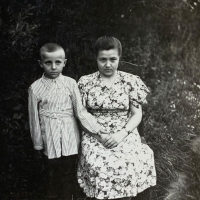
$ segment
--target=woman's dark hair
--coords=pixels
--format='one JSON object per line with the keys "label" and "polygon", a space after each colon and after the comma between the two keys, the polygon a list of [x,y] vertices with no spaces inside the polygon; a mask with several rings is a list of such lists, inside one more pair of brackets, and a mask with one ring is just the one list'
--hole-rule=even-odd
{"label": "woman's dark hair", "polygon": [[95,43],[94,47],[95,51],[95,55],[97,56],[99,51],[104,50],[117,49],[119,54],[119,57],[121,57],[122,53],[122,47],[121,43],[117,38],[108,36],[105,36],[98,38]]}

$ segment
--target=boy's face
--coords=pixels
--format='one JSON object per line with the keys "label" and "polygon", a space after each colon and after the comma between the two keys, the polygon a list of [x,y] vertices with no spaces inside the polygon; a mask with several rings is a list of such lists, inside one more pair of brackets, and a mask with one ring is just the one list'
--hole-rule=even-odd
{"label": "boy's face", "polygon": [[42,69],[43,67],[44,73],[44,74],[47,78],[54,79],[58,77],[62,71],[64,66],[65,66],[66,62],[64,50],[60,49],[53,52],[42,52],[41,57],[41,61],[38,61]]}

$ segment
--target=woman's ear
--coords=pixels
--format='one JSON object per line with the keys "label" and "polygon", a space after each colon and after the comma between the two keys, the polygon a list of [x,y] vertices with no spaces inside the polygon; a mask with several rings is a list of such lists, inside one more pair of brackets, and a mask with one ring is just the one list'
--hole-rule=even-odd
{"label": "woman's ear", "polygon": [[67,59],[65,59],[64,62],[64,67],[66,65],[67,61]]}

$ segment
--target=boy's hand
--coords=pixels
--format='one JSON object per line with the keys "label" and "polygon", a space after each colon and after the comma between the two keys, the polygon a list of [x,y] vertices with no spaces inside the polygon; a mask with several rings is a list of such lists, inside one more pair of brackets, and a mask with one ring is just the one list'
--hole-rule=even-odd
{"label": "boy's hand", "polygon": [[42,154],[43,156],[42,150],[37,150],[36,149],[35,154],[34,156],[36,160],[38,160],[42,159]]}

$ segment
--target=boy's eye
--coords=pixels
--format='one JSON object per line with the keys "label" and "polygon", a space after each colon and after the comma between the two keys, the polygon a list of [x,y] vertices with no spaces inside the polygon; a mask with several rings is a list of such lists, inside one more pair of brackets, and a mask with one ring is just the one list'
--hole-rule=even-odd
{"label": "boy's eye", "polygon": [[61,61],[56,61],[57,66],[58,65],[62,63]]}
{"label": "boy's eye", "polygon": [[52,62],[48,61],[44,63],[47,65],[50,65],[51,63]]}

